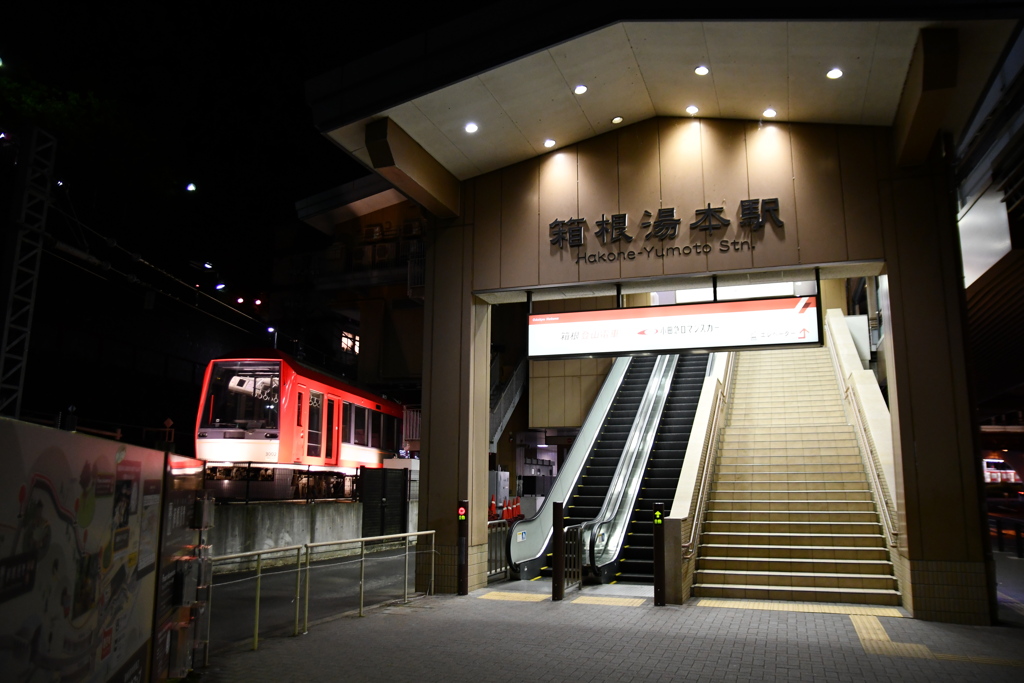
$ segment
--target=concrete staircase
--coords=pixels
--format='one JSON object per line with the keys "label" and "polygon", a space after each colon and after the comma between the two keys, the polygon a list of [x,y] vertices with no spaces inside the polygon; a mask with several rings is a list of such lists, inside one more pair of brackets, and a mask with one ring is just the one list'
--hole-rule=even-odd
{"label": "concrete staircase", "polygon": [[700,542],[693,589],[696,596],[899,605],[900,599],[883,532],[852,427],[848,425],[827,348],[739,353],[734,370],[730,416],[719,441],[718,462]]}

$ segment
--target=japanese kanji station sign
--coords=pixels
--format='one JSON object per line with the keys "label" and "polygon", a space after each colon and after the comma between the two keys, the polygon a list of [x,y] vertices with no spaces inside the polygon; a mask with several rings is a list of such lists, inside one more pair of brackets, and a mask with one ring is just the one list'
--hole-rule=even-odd
{"label": "japanese kanji station sign", "polygon": [[[713,251],[712,241],[716,230],[722,230],[731,225],[732,220],[724,216],[725,207],[712,207],[710,203],[706,207],[696,209],[694,213],[696,220],[689,222],[689,228],[705,234],[703,242],[678,246],[667,246],[664,242],[678,238],[682,220],[675,217],[675,207],[657,209],[657,216],[646,210],[636,226],[629,226],[627,214],[601,215],[599,220],[594,221],[592,233],[603,249],[587,251],[588,220],[584,217],[554,220],[549,225],[550,243],[560,249],[578,248],[576,262],[591,263],[613,261],[618,259],[659,258],[705,254]],[[755,233],[769,224],[776,228],[784,228],[784,222],[779,215],[779,202],[777,198],[741,200],[739,204],[739,227]],[[755,248],[750,240],[720,239],[717,246],[719,251],[740,251]],[[651,240],[658,241],[648,246]],[[633,243],[642,236],[642,240]]]}
{"label": "japanese kanji station sign", "polygon": [[750,300],[530,315],[528,333],[529,355],[533,359],[627,355],[633,353],[667,353],[691,350],[707,351],[785,346],[818,346],[821,342],[820,310],[817,295]]}

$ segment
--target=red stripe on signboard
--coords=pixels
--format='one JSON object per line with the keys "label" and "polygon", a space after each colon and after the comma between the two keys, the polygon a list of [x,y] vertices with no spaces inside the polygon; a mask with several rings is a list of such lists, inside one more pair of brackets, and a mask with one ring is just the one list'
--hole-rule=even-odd
{"label": "red stripe on signboard", "polygon": [[[556,323],[596,322],[630,320],[674,316],[780,310],[792,310],[799,299],[794,297],[778,299],[766,299],[663,306],[623,309],[610,309],[591,311],[530,315],[529,325],[538,325]],[[801,309],[801,313],[816,308],[817,301],[816,297],[807,297],[806,302]]]}

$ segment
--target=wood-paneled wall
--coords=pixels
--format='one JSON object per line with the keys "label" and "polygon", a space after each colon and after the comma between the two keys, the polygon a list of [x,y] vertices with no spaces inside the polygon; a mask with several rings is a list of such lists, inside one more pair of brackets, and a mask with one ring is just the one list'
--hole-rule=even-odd
{"label": "wood-paneled wall", "polygon": [[[475,265],[472,289],[480,291],[657,276],[819,264],[884,258],[877,169],[890,161],[878,156],[888,130],[826,125],[662,118],[645,121],[467,181],[463,195],[474,210],[464,223],[473,226]],[[609,252],[594,233],[597,221],[625,212],[633,241],[619,248],[641,251],[635,258],[592,263],[577,261],[579,253]],[[756,232],[740,226],[740,200],[778,198],[783,228],[770,224]],[[648,231],[639,225],[663,208],[674,208],[681,225],[675,240],[644,239]],[[583,248],[551,244],[551,221],[586,218],[586,240]],[[730,220],[729,227],[708,233],[688,227],[697,220],[697,209],[723,206],[722,216]],[[642,252],[644,247],[691,247],[708,243],[710,253],[672,254],[661,258]],[[754,248],[721,250],[720,241],[748,240]]]}

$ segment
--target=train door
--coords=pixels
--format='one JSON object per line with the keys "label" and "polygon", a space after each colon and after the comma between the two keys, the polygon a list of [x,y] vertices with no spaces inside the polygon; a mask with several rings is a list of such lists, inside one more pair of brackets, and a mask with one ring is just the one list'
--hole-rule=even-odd
{"label": "train door", "polygon": [[325,405],[324,396],[322,392],[310,389],[308,404],[308,425],[306,430],[307,434],[306,440],[307,444],[305,454],[308,459],[306,463],[313,464],[322,463],[324,441]]}
{"label": "train door", "polygon": [[293,442],[292,462],[300,463],[306,454],[307,446],[307,432],[309,405],[308,407],[310,393],[307,386],[302,384],[298,384],[296,398],[296,438]]}
{"label": "train door", "polygon": [[323,457],[325,465],[337,465],[339,456],[342,415],[341,410],[343,402],[339,396],[328,394],[326,401]]}

